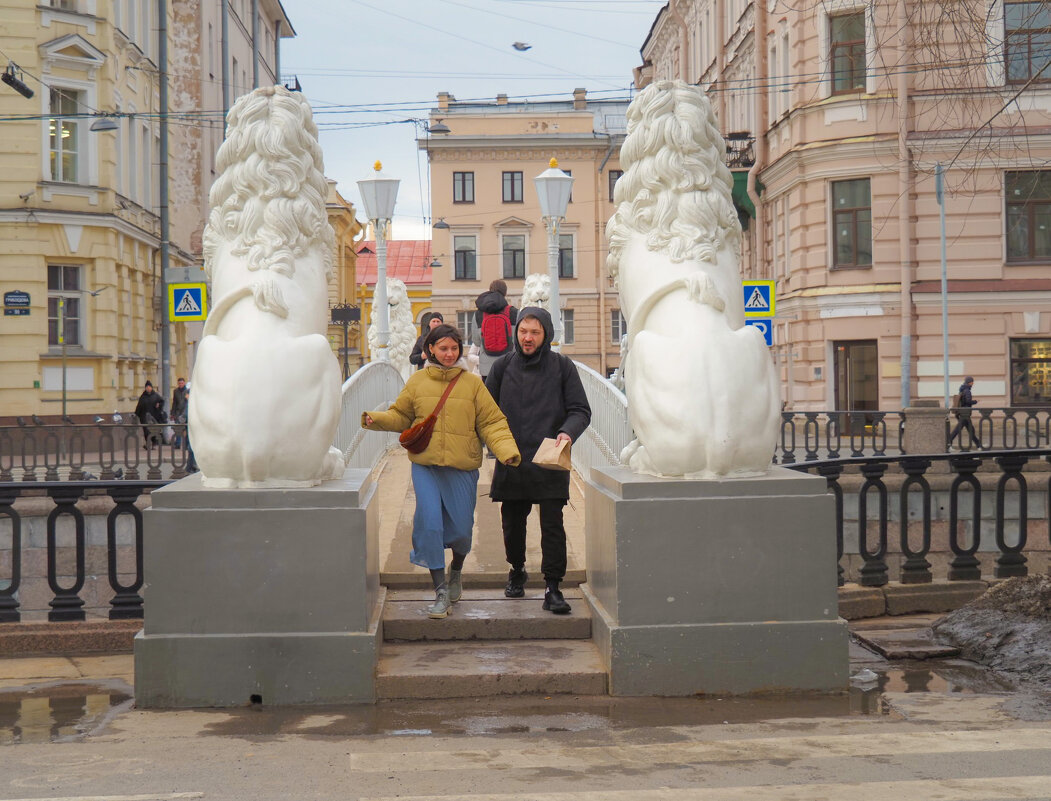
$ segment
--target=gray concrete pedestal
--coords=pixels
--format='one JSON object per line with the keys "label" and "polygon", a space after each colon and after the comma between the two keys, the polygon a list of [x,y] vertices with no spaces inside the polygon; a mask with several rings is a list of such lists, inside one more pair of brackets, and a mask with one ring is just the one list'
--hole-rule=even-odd
{"label": "gray concrete pedestal", "polygon": [[343,478],[307,489],[221,490],[202,488],[198,473],[154,492],[144,523],[145,627],[135,640],[135,696],[138,707],[242,706],[254,701],[267,705],[366,702],[375,701],[375,673],[381,630],[375,485],[368,470],[348,469]]}
{"label": "gray concrete pedestal", "polygon": [[594,468],[585,490],[588,582],[584,589],[594,613],[593,634],[609,669],[610,694],[624,696],[664,696],[845,689],[848,677],[848,635],[845,621],[838,617],[834,503],[824,479],[776,467],[763,477],[706,481],[663,479],[638,475],[622,468]]}

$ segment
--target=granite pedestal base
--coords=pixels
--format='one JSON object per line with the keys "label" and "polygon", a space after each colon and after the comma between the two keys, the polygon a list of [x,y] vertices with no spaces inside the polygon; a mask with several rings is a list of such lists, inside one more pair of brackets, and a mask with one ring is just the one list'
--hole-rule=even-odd
{"label": "granite pedestal base", "polygon": [[638,475],[622,468],[594,468],[586,488],[586,529],[588,584],[583,588],[594,613],[593,635],[608,666],[610,693],[622,696],[677,696],[697,694],[743,694],[770,691],[825,691],[846,689],[848,677],[848,635],[845,621],[838,617],[834,501],[823,479],[775,467],[763,477],[706,481],[663,479]]}
{"label": "granite pedestal base", "polygon": [[342,479],[303,489],[203,489],[198,473],[155,492],[144,522],[145,623],[135,642],[135,696],[138,707],[157,708],[338,703],[374,701],[382,603],[378,564],[378,511],[373,480],[368,470],[348,469]]}

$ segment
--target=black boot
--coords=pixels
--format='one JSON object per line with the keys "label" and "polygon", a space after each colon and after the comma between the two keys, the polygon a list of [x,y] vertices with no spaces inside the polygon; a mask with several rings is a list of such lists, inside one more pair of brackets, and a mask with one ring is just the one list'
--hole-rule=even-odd
{"label": "black boot", "polygon": [[524,587],[528,578],[528,574],[523,567],[514,567],[509,571],[508,580],[505,589],[505,596],[509,598],[519,598],[524,597]]}
{"label": "black boot", "polygon": [[547,583],[547,588],[543,605],[543,609],[551,612],[555,614],[568,614],[571,610],[570,604],[565,600],[563,595],[559,589],[559,581],[549,581]]}

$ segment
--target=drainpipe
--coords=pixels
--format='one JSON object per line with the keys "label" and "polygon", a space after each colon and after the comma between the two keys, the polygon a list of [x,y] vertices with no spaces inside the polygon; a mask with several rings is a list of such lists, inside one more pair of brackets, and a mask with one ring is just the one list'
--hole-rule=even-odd
{"label": "drainpipe", "polygon": [[754,35],[756,60],[755,87],[753,93],[756,158],[747,175],[747,193],[755,208],[754,235],[755,245],[750,273],[753,280],[759,276],[759,264],[765,251],[763,223],[764,219],[762,203],[756,185],[759,174],[765,165],[767,155],[768,95],[769,91],[767,51],[765,38],[767,23],[767,7],[765,2],[759,2],[754,5],[755,11]]}
{"label": "drainpipe", "polygon": [[[900,292],[901,372],[901,408],[905,409],[911,402],[912,329],[913,323],[911,289],[914,269],[912,241],[913,183],[911,156],[908,145],[909,123],[909,82],[907,70],[899,70],[896,80],[896,101],[898,120],[898,167]],[[906,10],[906,0],[897,0],[897,11],[899,64],[908,63],[910,44],[910,32]]]}
{"label": "drainpipe", "polygon": [[[603,328],[607,320],[606,287],[604,272],[604,262],[601,258],[605,221],[597,221],[601,224],[595,226],[595,244],[594,253],[599,254],[596,264],[596,283],[599,293],[599,347],[600,367],[603,374],[608,373],[608,353]],[[609,140],[609,145],[596,174],[596,197],[600,198],[608,195],[608,177],[604,186],[602,179],[603,172],[614,151],[615,143],[613,134],[606,134]]]}
{"label": "drainpipe", "polygon": [[224,127],[224,137],[225,135],[225,119],[230,107],[229,27],[229,0],[221,0],[221,49],[222,67],[221,72]]}
{"label": "drainpipe", "polygon": [[277,82],[280,82],[280,78],[281,74],[280,69],[280,43],[281,21],[277,20],[274,24],[274,69]]}
{"label": "drainpipe", "polygon": [[260,75],[259,60],[259,21],[258,0],[252,0],[251,6],[252,20],[251,30],[252,34],[253,81],[253,89],[258,88]]}

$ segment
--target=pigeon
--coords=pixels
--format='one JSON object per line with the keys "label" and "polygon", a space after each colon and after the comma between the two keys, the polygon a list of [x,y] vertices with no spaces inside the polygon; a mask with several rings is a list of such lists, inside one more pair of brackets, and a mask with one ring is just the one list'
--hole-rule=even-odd
{"label": "pigeon", "polygon": [[512,43],[512,47],[518,51],[526,51],[532,48],[530,44],[518,41]]}

